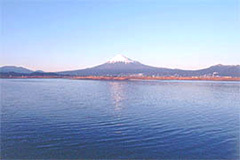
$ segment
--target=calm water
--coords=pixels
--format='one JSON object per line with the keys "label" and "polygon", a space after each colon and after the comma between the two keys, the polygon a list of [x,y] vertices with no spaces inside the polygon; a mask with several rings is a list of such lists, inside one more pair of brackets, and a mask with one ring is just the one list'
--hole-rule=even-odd
{"label": "calm water", "polygon": [[1,158],[10,158],[33,159],[48,158],[137,158],[191,159],[195,158],[206,159],[238,159],[239,155],[240,113],[240,82],[173,81],[94,81],[51,79],[11,79],[9,80],[1,80]]}

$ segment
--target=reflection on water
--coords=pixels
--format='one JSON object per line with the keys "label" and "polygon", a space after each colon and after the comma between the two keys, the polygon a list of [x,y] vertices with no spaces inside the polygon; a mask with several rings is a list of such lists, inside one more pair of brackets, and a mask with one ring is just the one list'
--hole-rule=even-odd
{"label": "reflection on water", "polygon": [[235,159],[239,159],[239,132],[240,126],[239,117],[240,101],[239,96],[240,82],[171,81],[95,81],[51,79],[39,79],[35,80],[21,79],[16,80],[10,79],[1,81],[1,158],[6,159],[123,159]]}
{"label": "reflection on water", "polygon": [[114,102],[114,108],[116,111],[120,111],[123,107],[123,103],[121,103],[124,99],[126,95],[124,95],[124,83],[123,85],[124,81],[123,83],[116,81],[112,81],[108,83],[109,85],[109,90],[112,98]]}

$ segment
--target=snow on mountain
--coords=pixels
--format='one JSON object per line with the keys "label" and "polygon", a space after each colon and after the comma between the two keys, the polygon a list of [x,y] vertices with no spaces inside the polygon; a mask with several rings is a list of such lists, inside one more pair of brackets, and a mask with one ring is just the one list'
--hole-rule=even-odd
{"label": "snow on mountain", "polygon": [[119,54],[117,55],[108,61],[107,63],[126,63],[124,64],[131,63],[136,63],[136,61],[134,61],[124,56],[124,55]]}

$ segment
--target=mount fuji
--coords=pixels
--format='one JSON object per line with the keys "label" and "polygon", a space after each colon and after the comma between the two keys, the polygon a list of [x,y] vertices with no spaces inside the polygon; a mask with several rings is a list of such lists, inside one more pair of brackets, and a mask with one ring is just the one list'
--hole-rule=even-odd
{"label": "mount fuji", "polygon": [[105,63],[94,67],[85,69],[70,71],[58,72],[61,74],[69,75],[88,76],[115,76],[128,75],[137,74],[152,75],[152,74],[161,72],[165,74],[171,72],[171,69],[161,68],[154,67],[145,65],[139,62],[126,57],[123,55],[119,54],[117,55]]}
{"label": "mount fuji", "polygon": [[143,69],[152,69],[156,67],[154,67],[148,66],[141,63],[137,61],[135,61],[120,54],[117,55],[105,63],[101,65],[92,68],[96,69],[109,70],[110,70],[126,72],[135,70],[139,71]]}

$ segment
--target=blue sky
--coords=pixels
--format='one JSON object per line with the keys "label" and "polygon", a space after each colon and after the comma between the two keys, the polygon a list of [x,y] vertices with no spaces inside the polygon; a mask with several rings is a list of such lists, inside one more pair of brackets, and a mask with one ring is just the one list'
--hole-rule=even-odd
{"label": "blue sky", "polygon": [[152,66],[188,69],[195,69],[202,68],[217,64],[239,64],[240,60],[240,3],[236,0],[69,0],[3,0],[1,3],[1,25],[2,35],[0,39],[1,44],[1,65],[15,65],[37,70],[38,69],[46,71],[56,71],[78,69],[89,67],[103,63],[117,54],[122,54],[130,58]]}

